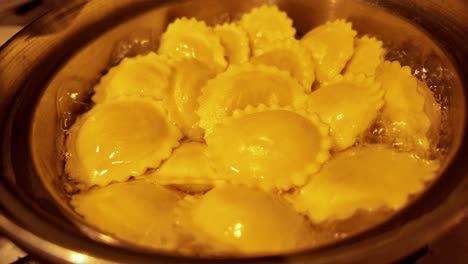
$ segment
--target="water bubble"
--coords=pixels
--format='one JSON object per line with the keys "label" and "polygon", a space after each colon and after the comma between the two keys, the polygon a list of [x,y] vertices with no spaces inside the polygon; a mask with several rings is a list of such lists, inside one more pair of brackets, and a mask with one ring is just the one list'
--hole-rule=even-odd
{"label": "water bubble", "polygon": [[154,39],[152,30],[141,29],[135,31],[124,37],[115,44],[111,57],[111,65],[115,65],[119,63],[123,58],[130,57],[134,57],[138,55],[143,55],[155,50],[157,41]]}
{"label": "water bubble", "polygon": [[64,80],[59,88],[57,92],[56,99],[56,107],[59,120],[60,126],[64,131],[68,130],[75,121],[76,117],[80,114],[89,109],[91,105],[90,101],[91,87],[90,83],[86,81],[76,77],[71,77]]}

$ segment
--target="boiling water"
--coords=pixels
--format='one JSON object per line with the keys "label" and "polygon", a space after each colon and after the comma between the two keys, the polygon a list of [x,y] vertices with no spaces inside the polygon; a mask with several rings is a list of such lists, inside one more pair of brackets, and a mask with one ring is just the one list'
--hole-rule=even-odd
{"label": "boiling water", "polygon": [[[440,144],[434,147],[427,156],[442,160],[445,156],[447,149],[440,146],[447,146],[451,136],[448,127],[448,97],[442,95],[447,95],[450,88],[450,81],[454,74],[442,66],[442,62],[435,55],[422,58],[414,55],[418,54],[417,47],[409,43],[402,46],[393,46],[387,43],[387,48],[386,60],[399,60],[402,65],[409,65],[418,79],[423,80],[434,93],[438,102],[441,106],[442,119],[441,126]],[[353,216],[343,221],[330,221],[320,224],[310,223],[310,228],[314,230],[314,237],[306,238],[314,247],[322,245],[346,238],[381,223],[396,212],[383,207],[381,210],[371,212],[359,211]],[[79,79],[69,79],[57,93],[57,106],[59,118],[64,137],[61,142],[63,145],[69,129],[79,115],[89,110],[92,106],[90,99],[92,93],[82,91],[91,91],[94,84],[85,82]],[[118,64],[123,58],[148,53],[156,48],[159,40],[155,40],[151,31],[141,31],[132,34],[115,45],[110,60],[110,66]],[[377,124],[358,144],[386,142],[382,129]],[[70,196],[80,191],[76,184],[66,175],[62,175],[62,185],[64,192]],[[63,156],[64,162],[69,157],[69,153],[64,149]]]}

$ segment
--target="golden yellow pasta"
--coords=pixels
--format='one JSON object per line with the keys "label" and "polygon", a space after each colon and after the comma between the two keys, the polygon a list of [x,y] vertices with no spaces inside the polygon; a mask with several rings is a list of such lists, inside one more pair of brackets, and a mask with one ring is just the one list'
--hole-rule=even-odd
{"label": "golden yellow pasta", "polygon": [[243,15],[239,22],[240,26],[246,31],[249,37],[253,55],[260,55],[271,45],[278,41],[293,40],[295,36],[296,32],[292,21],[285,12],[281,11],[275,6],[264,5],[260,7],[252,9],[250,12]]}
{"label": "golden yellow pasta", "polygon": [[114,184],[101,188],[74,195],[71,200],[71,204],[79,214],[83,216],[85,220],[97,227],[103,231],[129,242],[150,247],[162,249],[177,249],[179,242],[179,237],[173,225],[175,219],[173,212],[179,200],[182,200],[182,195],[176,192],[157,185],[145,182],[140,180]]}
{"label": "golden yellow pasta", "polygon": [[339,74],[344,68],[346,64],[353,54],[354,50],[354,38],[357,32],[352,29],[352,24],[343,20],[336,20],[317,27],[308,32],[301,40],[301,42],[311,53],[315,63],[316,69],[316,78],[321,82],[329,80]]}
{"label": "golden yellow pasta", "polygon": [[240,64],[244,63],[248,61],[250,56],[250,49],[249,40],[247,34],[239,25],[232,23],[227,23],[214,27],[214,32],[218,35],[225,50],[225,55],[229,64]]}
{"label": "golden yellow pasta", "polygon": [[191,193],[203,192],[211,189],[216,178],[213,168],[212,168],[206,155],[206,144],[197,142],[186,142],[188,143],[183,143],[176,149],[174,151],[170,158],[161,165],[162,166],[149,175],[143,175],[142,177],[148,180],[159,184],[175,186],[178,189]]}
{"label": "golden yellow pasta", "polygon": [[423,94],[418,91],[418,83],[416,78],[411,75],[411,69],[406,66],[402,67],[398,61],[391,62],[386,61],[377,68],[376,75],[376,80],[380,82],[385,92],[384,100],[385,104],[383,110],[381,118],[384,125],[386,135],[394,144],[414,149],[419,148],[425,151],[429,149],[430,145],[427,134],[431,126],[431,121],[424,111],[425,98]]}
{"label": "golden yellow pasta", "polygon": [[71,155],[66,163],[66,170],[71,178],[87,187],[94,185],[104,186],[114,181],[119,182],[126,181],[132,176],[142,175],[149,168],[155,168],[159,166],[160,162],[171,154],[172,149],[178,145],[181,134],[177,128],[169,123],[166,112],[161,106],[150,99],[128,98],[122,101],[117,101],[96,105],[76,122],[70,131],[66,146]]}
{"label": "golden yellow pasta", "polygon": [[253,64],[262,64],[277,67],[278,69],[288,71],[292,76],[298,80],[300,84],[304,87],[306,92],[310,92],[312,88],[312,85],[315,79],[315,70],[311,55],[308,50],[303,47],[297,40],[293,39],[294,40],[287,40],[274,43],[264,49],[264,52],[260,55],[253,57],[250,62]]}
{"label": "golden yellow pasta", "polygon": [[[107,73],[94,88],[92,109],[79,117],[67,134],[65,170],[68,189],[81,192],[72,195],[71,206],[93,226],[124,241],[193,256],[250,256],[280,254],[327,243],[361,231],[401,208],[437,175],[440,160],[434,160],[441,130],[441,106],[426,83],[415,78],[408,67],[384,60],[385,52],[382,41],[367,35],[357,38],[350,22],[341,19],[330,21],[311,30],[298,41],[292,20],[274,5],[264,5],[253,9],[238,20],[212,26],[192,18],[176,18],[161,36],[158,52],[124,59]],[[362,214],[369,215],[369,221],[360,219]]]}
{"label": "golden yellow pasta", "polygon": [[355,49],[354,53],[345,70],[345,73],[360,74],[364,74],[368,76],[374,76],[376,68],[384,61],[385,50],[382,42],[374,37],[364,36],[355,40]]}
{"label": "golden yellow pasta", "polygon": [[379,83],[374,82],[373,78],[367,78],[362,75],[355,76],[353,75],[339,75],[329,82],[323,84],[309,96],[307,103],[307,108],[309,112],[318,114],[323,122],[327,123],[330,127],[330,131],[333,142],[333,149],[338,150],[342,150],[351,146],[355,143],[359,136],[366,132],[376,118],[380,109],[383,105],[383,91]]}
{"label": "golden yellow pasta", "polygon": [[202,94],[199,99],[200,107],[197,113],[200,117],[200,127],[204,128],[206,135],[210,134],[215,126],[225,117],[231,114],[235,109],[242,109],[250,105],[255,106],[262,104],[270,105],[275,104],[282,106],[291,105],[297,108],[303,107],[305,100],[304,88],[293,78],[286,72],[281,71],[274,67],[262,65],[243,64],[239,66],[235,65],[230,66],[226,72],[220,74],[215,78],[209,81],[202,89]]}
{"label": "golden yellow pasta", "polygon": [[328,127],[320,122],[317,116],[273,107],[268,108],[262,105],[256,108],[248,107],[242,111],[234,112],[233,117],[227,119],[210,134],[206,138],[208,146],[208,154],[219,176],[224,178],[229,182],[258,186],[265,190],[287,190],[294,187],[303,185],[311,174],[319,170],[322,163],[326,161],[329,157],[330,140],[328,134]]}
{"label": "golden yellow pasta", "polygon": [[201,244],[208,244],[221,251],[244,253],[274,253],[280,251],[294,250],[303,246],[302,237],[306,234],[310,234],[307,224],[302,216],[298,214],[284,201],[276,195],[240,186],[229,185],[214,188],[202,197],[188,197],[180,202],[176,211],[177,223],[181,230],[188,233]]}
{"label": "golden yellow pasta", "polygon": [[398,152],[384,145],[368,145],[355,148],[339,153],[323,166],[320,172],[312,176],[309,182],[295,194],[288,197],[298,210],[307,214],[312,221],[317,222],[333,219],[344,219],[350,217],[359,209],[372,211],[384,207],[395,209],[401,208],[407,201],[409,195],[422,191],[425,182],[434,178],[438,167],[438,162],[422,160],[410,153]]}
{"label": "golden yellow pasta", "polygon": [[215,76],[215,72],[211,69],[203,64],[193,59],[183,59],[173,62],[171,65],[173,70],[172,71],[170,84],[167,95],[164,100],[165,105],[169,112],[170,119],[178,126],[186,137],[193,140],[203,141],[204,131],[199,125],[199,118],[195,111],[199,108],[198,98],[201,93],[201,88],[205,85],[206,81]]}
{"label": "golden yellow pasta", "polygon": [[167,93],[170,71],[167,58],[165,56],[157,55],[153,53],[149,53],[148,55],[140,56],[133,58],[124,58],[121,63],[110,69],[108,73],[101,78],[100,82],[94,89],[95,93],[91,100],[96,103],[101,103],[118,99],[122,97],[131,96],[139,96],[152,98],[156,100],[160,100],[165,97]]}
{"label": "golden yellow pasta", "polygon": [[224,70],[227,65],[225,57],[224,48],[221,43],[220,38],[214,33],[213,29],[207,26],[203,21],[199,21],[193,18],[189,19],[184,17],[177,19],[169,25],[161,37],[160,46],[158,52],[161,54],[165,54],[174,59],[191,58],[198,60],[207,65],[218,72]]}

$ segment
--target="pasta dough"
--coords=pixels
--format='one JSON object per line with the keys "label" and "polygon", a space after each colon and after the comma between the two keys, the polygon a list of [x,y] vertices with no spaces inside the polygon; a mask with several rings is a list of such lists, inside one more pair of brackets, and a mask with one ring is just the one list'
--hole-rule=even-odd
{"label": "pasta dough", "polygon": [[303,217],[298,214],[286,203],[279,196],[257,190],[235,185],[225,185],[214,189],[201,197],[189,197],[181,201],[176,211],[177,223],[183,231],[188,232],[200,243],[208,243],[217,249],[225,252],[256,253],[272,253],[280,251],[294,250],[303,246],[301,237],[309,232],[307,225]]}
{"label": "pasta dough", "polygon": [[158,52],[161,54],[165,54],[174,59],[191,58],[198,60],[218,72],[223,71],[227,65],[227,63],[224,57],[224,49],[218,36],[214,33],[213,29],[209,27],[203,22],[193,18],[189,19],[184,17],[176,20],[168,26],[161,38],[160,46]]}
{"label": "pasta dough", "polygon": [[142,176],[146,179],[162,185],[170,185],[174,186],[178,189],[191,193],[203,192],[211,189],[216,178],[215,172],[212,168],[206,155],[206,146],[204,143],[194,142],[182,143],[181,146],[175,150],[169,159],[163,163],[161,167],[151,174]]}
{"label": "pasta dough", "polygon": [[220,74],[215,78],[209,81],[202,89],[202,94],[199,99],[200,107],[197,113],[200,117],[200,126],[205,129],[206,135],[210,134],[218,123],[225,117],[231,114],[235,109],[242,109],[250,105],[255,106],[262,104],[270,105],[275,104],[282,106],[291,105],[298,108],[303,107],[306,98],[303,87],[287,73],[270,66],[244,64],[240,66],[234,65],[230,66],[226,72]]}
{"label": "pasta dough", "polygon": [[253,51],[253,55],[259,55],[263,53],[265,49],[276,42],[287,40],[294,40],[296,32],[292,21],[285,12],[281,11],[275,6],[264,5],[260,7],[252,9],[249,13],[243,15],[239,22],[240,26],[246,31],[249,37],[251,46]]}
{"label": "pasta dough", "polygon": [[384,145],[370,145],[350,149],[338,154],[322,167],[320,172],[312,176],[310,181],[295,194],[289,197],[298,210],[307,213],[310,219],[317,222],[333,219],[344,219],[349,217],[359,209],[372,211],[384,207],[399,209],[405,204],[409,195],[422,191],[425,182],[433,178],[438,168],[437,162],[421,160],[410,153],[397,152]]}
{"label": "pasta dough", "polygon": [[291,40],[289,41],[283,41],[272,44],[260,55],[256,56],[251,59],[251,64],[261,64],[274,66],[281,70],[288,71],[292,77],[296,78],[305,89],[305,92],[310,92],[315,78],[314,70],[315,70],[313,62],[312,62],[310,53],[296,40]]}
{"label": "pasta dough", "polygon": [[330,80],[341,72],[353,54],[354,50],[354,38],[357,32],[352,29],[351,23],[341,20],[336,20],[317,27],[310,31],[301,39],[301,43],[310,51],[314,60],[316,67],[316,78],[321,82]]}
{"label": "pasta dough", "polygon": [[250,54],[250,49],[249,40],[247,34],[241,27],[236,24],[232,23],[224,23],[226,24],[219,25],[214,28],[215,33],[219,36],[221,42],[225,49],[225,53],[229,64],[241,64],[247,62],[249,58]]}
{"label": "pasta dough", "polygon": [[380,82],[385,92],[384,100],[385,102],[381,118],[384,125],[386,136],[391,139],[393,144],[412,149],[421,149],[425,151],[429,150],[430,144],[427,135],[431,125],[431,122],[424,111],[425,98],[423,94],[418,91],[418,86],[417,79],[411,75],[411,70],[408,66],[403,67],[397,61],[391,62],[387,61],[378,67],[376,74],[376,80]]}
{"label": "pasta dough", "polygon": [[177,128],[169,123],[165,112],[160,106],[149,99],[131,98],[126,98],[126,100],[96,105],[77,122],[72,127],[67,143],[67,148],[71,154],[66,164],[66,170],[71,178],[87,187],[94,185],[104,186],[114,181],[119,182],[126,181],[132,176],[142,175],[149,168],[157,168],[162,160],[170,156],[172,148],[178,145],[181,134]]}
{"label": "pasta dough", "polygon": [[199,116],[195,113],[199,106],[199,105],[197,100],[201,93],[201,89],[208,80],[215,76],[215,72],[201,63],[193,59],[183,59],[172,63],[172,70],[170,86],[168,91],[168,95],[164,101],[166,108],[168,109],[170,118],[181,130],[186,137],[193,140],[203,141],[204,131],[199,125]]}
{"label": "pasta dough", "polygon": [[126,58],[118,65],[110,69],[108,73],[101,78],[100,82],[94,89],[95,93],[91,100],[96,103],[101,103],[118,99],[122,97],[131,96],[149,97],[156,100],[160,100],[165,97],[167,93],[170,72],[167,57],[151,53],[150,54],[133,58]]}
{"label": "pasta dough", "polygon": [[293,187],[303,185],[311,174],[319,170],[321,164],[329,158],[330,141],[328,137],[328,127],[322,124],[315,115],[308,115],[304,113],[297,113],[283,109],[267,108],[261,106],[257,108],[247,108],[243,111],[235,112],[232,119],[227,120],[213,131],[206,139],[208,146],[208,153],[220,177],[224,177],[229,182],[246,184],[260,187],[266,190],[276,189],[281,190],[287,190]]}
{"label": "pasta dough", "polygon": [[362,75],[358,76],[350,75],[340,76],[333,80],[322,85],[308,97],[307,108],[309,112],[318,114],[324,122],[330,126],[330,131],[333,141],[333,148],[336,150],[342,150],[351,146],[355,143],[359,136],[363,134],[371,125],[376,118],[379,111],[383,104],[383,91],[379,83],[375,83],[372,78],[366,78]]}
{"label": "pasta dough", "polygon": [[354,53],[348,64],[344,73],[360,74],[364,74],[368,76],[374,76],[376,69],[384,60],[385,49],[382,47],[383,43],[374,37],[363,36],[363,37],[356,39],[355,43],[356,45]]}
{"label": "pasta dough", "polygon": [[172,249],[173,250],[177,248],[179,244],[179,239],[178,235],[173,227],[174,218],[173,209],[182,196],[178,193],[157,185],[151,184],[141,180],[115,184],[97,189],[93,189],[85,193],[81,193],[73,196],[71,202],[76,211],[88,221],[100,229],[126,241],[154,248]]}

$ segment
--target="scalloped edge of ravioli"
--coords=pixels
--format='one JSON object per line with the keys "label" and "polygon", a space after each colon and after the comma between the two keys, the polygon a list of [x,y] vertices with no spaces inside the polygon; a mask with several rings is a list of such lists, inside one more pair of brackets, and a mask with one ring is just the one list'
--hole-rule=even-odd
{"label": "scalloped edge of ravioli", "polygon": [[383,42],[379,40],[375,37],[370,37],[366,35],[362,37],[355,40],[355,50],[353,55],[348,63],[344,72],[348,74],[348,73],[357,74],[364,74],[368,76],[374,76],[377,68],[384,61],[385,51],[383,47]]}
{"label": "scalloped edge of ravioli", "polygon": [[344,68],[349,59],[352,57],[354,50],[354,37],[356,36],[357,32],[352,29],[352,24],[343,19],[333,20],[314,28],[304,35],[300,41],[311,53],[315,63],[316,69],[316,79],[321,82],[329,80],[340,73]]}
{"label": "scalloped edge of ravioli", "polygon": [[411,68],[407,66],[402,67],[398,61],[386,61],[378,67],[376,71],[376,80],[380,82],[385,92],[384,101],[385,103],[382,112],[381,119],[384,126],[387,137],[393,140],[395,144],[411,148],[411,146],[418,147],[426,151],[430,148],[430,144],[427,135],[431,125],[430,120],[424,111],[425,98],[418,88],[417,78],[411,74]]}
{"label": "scalloped edge of ravioli", "polygon": [[[86,187],[95,185],[104,186],[112,182],[120,182],[128,180],[132,176],[143,175],[147,169],[158,167],[163,160],[170,156],[172,149],[179,145],[179,140],[182,136],[179,130],[170,123],[163,107],[152,100],[139,98],[125,98],[125,100],[115,101],[94,106],[91,110],[80,117],[71,128],[66,143],[70,156],[66,161],[65,170],[70,177]],[[152,131],[158,131],[157,122],[165,126],[164,130],[153,135]],[[156,142],[141,142],[137,144],[137,140],[152,140]],[[130,159],[124,155],[138,155]],[[135,149],[140,146],[146,148],[142,150]],[[121,142],[129,141],[126,145]]]}
{"label": "scalloped edge of ravioli", "polygon": [[213,70],[196,60],[192,59],[181,59],[183,60],[172,61],[171,66],[172,70],[168,92],[168,96],[164,98],[164,104],[168,111],[169,117],[181,130],[186,138],[197,141],[203,141],[204,133],[204,129],[199,126],[199,117],[196,112],[199,107],[198,97],[201,95],[201,90],[208,80],[216,76],[216,74]]}
{"label": "scalloped edge of ravioli", "polygon": [[170,185],[185,192],[192,193],[196,193],[205,192],[209,190],[213,187],[216,175],[212,168],[206,153],[206,144],[197,142],[187,142],[182,144],[172,152],[173,153],[157,170],[150,174],[141,176],[145,179],[162,185]]}
{"label": "scalloped edge of ravioli", "polygon": [[263,51],[264,48],[278,41],[282,41],[285,39],[294,39],[296,34],[296,30],[293,26],[293,21],[285,12],[280,10],[277,6],[271,5],[262,5],[262,6],[254,8],[249,12],[243,15],[238,23],[248,34],[253,55],[260,55]]}
{"label": "scalloped edge of ravioli", "polygon": [[[286,106],[289,105],[299,109],[304,107],[306,96],[304,89],[299,83],[286,72],[280,70],[275,67],[260,65],[242,64],[244,65],[231,65],[225,72],[218,74],[215,78],[208,81],[206,85],[202,88],[202,93],[198,100],[200,106],[197,112],[200,118],[200,127],[205,128],[205,137],[210,134],[217,123],[221,122],[223,118],[231,114],[235,109],[243,109],[249,105],[256,106],[261,104]],[[250,97],[244,95],[247,93]],[[232,96],[237,94],[237,97]]]}
{"label": "scalloped edge of ravioli", "polygon": [[345,149],[353,145],[361,135],[365,133],[377,117],[384,103],[383,98],[384,92],[381,88],[380,83],[375,82],[373,78],[366,77],[363,75],[338,75],[332,81],[323,83],[319,88],[310,94],[307,103],[307,110],[312,113],[317,113],[320,117],[322,121],[330,126],[330,131],[333,141],[333,149],[337,151]]}
{"label": "scalloped edge of ravioli", "polygon": [[214,27],[214,32],[220,37],[221,43],[225,49],[225,53],[227,60],[229,64],[240,64],[245,63],[249,60],[250,54],[250,50],[249,39],[247,33],[239,25],[232,23],[223,23],[225,24],[218,25]]}
{"label": "scalloped edge of ravioli", "polygon": [[123,97],[134,97],[132,96],[148,97],[157,100],[163,99],[166,95],[169,84],[170,69],[168,65],[168,59],[164,56],[150,53],[146,55],[141,55],[131,58],[124,58],[118,65],[114,66],[101,78],[99,82],[94,88],[95,93],[92,97],[92,101],[96,103],[102,103],[119,99]]}
{"label": "scalloped edge of ravioli", "polygon": [[428,161],[417,158],[414,154],[405,152],[398,152],[385,145],[366,145],[338,153],[323,166],[320,172],[312,176],[309,182],[296,193],[285,196],[300,212],[306,213],[313,222],[321,222],[336,219],[345,219],[352,216],[358,209],[372,211],[385,207],[396,209],[403,207],[408,201],[409,196],[423,190],[426,182],[432,180],[436,175],[439,165],[437,161]]}
{"label": "scalloped edge of ravioli", "polygon": [[[165,54],[170,57],[175,59],[192,58],[201,61],[201,62],[219,72],[223,71],[227,66],[227,62],[225,58],[225,52],[220,39],[211,27],[207,26],[205,22],[192,18],[181,17],[177,19],[168,25],[165,32],[162,34],[158,51],[161,54]],[[196,44],[190,44],[192,40]]]}
{"label": "scalloped edge of ravioli", "polygon": [[[231,117],[226,117],[206,139],[208,147],[207,154],[219,178],[231,183],[237,184],[241,184],[252,187],[257,187],[267,191],[278,190],[288,190],[294,187],[300,186],[306,183],[310,175],[318,171],[323,163],[330,158],[329,150],[331,146],[328,126],[321,122],[317,115],[313,114],[309,114],[302,110],[293,110],[293,108],[261,105],[257,107],[248,106],[243,110],[236,110]],[[255,167],[255,160],[250,158],[246,161],[248,165],[242,165],[248,167],[245,172],[233,163],[241,162],[234,157],[243,157],[255,155],[263,156],[267,154],[275,153],[283,153],[276,161],[271,161],[271,164],[279,165],[284,158],[284,153],[294,151],[297,152],[298,148],[305,145],[303,139],[296,143],[296,148],[291,147],[292,144],[286,144],[286,138],[282,136],[280,142],[271,142],[272,138],[250,138],[248,142],[253,142],[263,145],[269,145],[271,149],[266,149],[265,147],[244,145],[240,144],[244,153],[238,153],[235,147],[231,148],[226,146],[226,139],[229,139],[229,143],[236,142],[234,135],[228,133],[241,131],[250,135],[258,135],[258,133],[254,133],[244,127],[241,129],[235,128],[236,122],[240,122],[244,119],[254,116],[258,119],[266,118],[269,122],[267,124],[276,125],[275,131],[280,128],[285,131],[284,135],[292,132],[292,125],[285,127],[277,127],[285,122],[274,122],[274,120],[271,115],[261,116],[269,112],[279,112],[282,116],[282,121],[287,117],[299,117],[295,121],[301,121],[296,128],[302,131],[306,121],[309,126],[314,128],[316,137],[312,136],[312,130],[306,132],[300,131],[300,133],[307,134],[307,138],[311,140],[307,146],[315,146],[315,156],[309,160],[303,157],[304,161],[300,162],[297,156],[297,163],[302,166],[294,168],[283,168],[284,172],[280,173],[277,167],[277,174],[273,176],[269,176],[264,173],[269,172],[261,167]],[[287,161],[282,164],[283,166],[290,165],[293,155],[289,155]],[[279,143],[288,148],[286,151],[278,151]],[[299,140],[295,137],[289,137],[289,141],[294,140]],[[262,166],[265,167],[265,160],[262,160]],[[265,125],[261,129],[266,129]],[[255,175],[251,173],[255,171]]]}
{"label": "scalloped edge of ravioli", "polygon": [[170,190],[160,186],[142,181],[129,181],[131,182],[117,183],[105,187],[92,189],[86,192],[73,195],[70,202],[72,206],[78,214],[82,216],[85,221],[97,229],[123,240],[140,245],[155,248],[170,250],[176,249],[179,245],[179,239],[175,229],[171,228],[175,219],[173,212],[178,203],[183,197],[181,194]]}
{"label": "scalloped edge of ravioli", "polygon": [[[175,210],[177,225],[181,231],[192,237],[196,244],[203,245],[212,245],[214,251],[242,254],[278,253],[306,246],[303,237],[312,234],[310,227],[302,215],[298,214],[290,204],[277,195],[238,185],[220,185],[202,196],[188,196],[179,202],[179,206]],[[252,229],[254,233],[244,233]]]}
{"label": "scalloped edge of ravioli", "polygon": [[294,39],[295,40],[286,40],[273,43],[271,46],[267,47],[262,54],[251,58],[250,63],[254,64],[260,64],[274,66],[281,70],[289,72],[291,76],[297,79],[301,85],[305,88],[305,92],[307,93],[311,92],[312,86],[315,79],[315,67],[311,55],[308,50],[299,43],[299,41]]}

